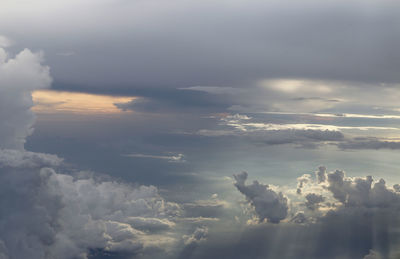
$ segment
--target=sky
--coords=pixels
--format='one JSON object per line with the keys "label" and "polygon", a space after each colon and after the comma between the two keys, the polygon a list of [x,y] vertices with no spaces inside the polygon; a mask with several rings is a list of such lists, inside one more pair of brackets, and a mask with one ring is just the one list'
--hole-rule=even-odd
{"label": "sky", "polygon": [[296,258],[325,259],[394,259],[400,257],[400,173],[400,6],[400,2],[388,0],[298,0],[220,0],[216,1],[170,0],[52,0],[1,0],[0,5],[0,259],[70,259],[137,258],[144,259],[221,259]]}

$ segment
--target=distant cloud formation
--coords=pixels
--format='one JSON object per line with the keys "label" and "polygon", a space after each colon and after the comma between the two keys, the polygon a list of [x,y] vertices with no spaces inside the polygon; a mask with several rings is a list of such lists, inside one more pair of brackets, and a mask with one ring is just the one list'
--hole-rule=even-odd
{"label": "distant cloud formation", "polygon": [[144,158],[157,159],[166,160],[169,162],[185,162],[183,154],[169,155],[171,156],[163,155],[158,155],[140,154],[126,154],[122,156],[136,158]]}
{"label": "distant cloud formation", "polygon": [[[301,192],[286,189],[286,194],[268,189],[268,185],[261,184],[256,181],[251,185],[244,185],[248,174],[242,173],[234,176],[236,182],[234,184],[239,191],[246,196],[247,202],[254,208],[254,212],[260,219],[267,218],[270,223],[280,223],[274,227],[260,220],[259,225],[246,230],[241,234],[248,235],[249,243],[254,242],[256,238],[261,238],[267,248],[274,243],[267,232],[273,233],[280,228],[282,242],[277,250],[286,249],[287,253],[279,258],[299,258],[303,256],[310,258],[398,258],[400,251],[398,247],[398,238],[400,234],[396,231],[391,231],[400,227],[400,222],[397,216],[400,211],[400,194],[397,190],[396,185],[392,188],[387,187],[383,178],[375,182],[371,176],[363,177],[347,177],[344,171],[338,170],[331,172],[326,172],[326,168],[321,166],[315,173],[315,177],[308,175],[299,178]],[[279,254],[261,250],[250,258],[275,258]],[[230,254],[222,248],[218,249],[211,244],[206,248],[210,254],[214,252]],[[240,246],[242,250],[246,245],[234,243],[230,244],[221,241],[221,247]],[[299,249],[305,242],[311,242],[305,250]],[[232,258],[240,258],[244,255],[239,252],[237,256],[231,254]],[[297,235],[297,239],[290,238],[291,233]],[[258,229],[264,231],[264,234],[259,233]]]}
{"label": "distant cloud formation", "polygon": [[362,149],[373,149],[377,150],[382,149],[387,149],[396,150],[400,149],[400,141],[396,141],[390,140],[380,139],[373,137],[359,137],[346,142],[340,143],[338,143],[338,147],[342,149],[351,149],[355,150]]}
{"label": "distant cloud formation", "polygon": [[[73,49],[78,54],[65,64],[59,61],[60,56],[50,57],[52,63],[61,69],[54,70],[56,81],[76,83],[88,82],[93,90],[104,88],[111,84],[120,88],[158,87],[227,86],[236,87],[279,78],[288,78],[283,81],[274,82],[288,91],[296,91],[299,81],[307,83],[307,79],[356,81],[377,83],[386,82],[400,82],[396,67],[399,54],[399,37],[397,33],[399,17],[399,4],[394,1],[359,1],[329,0],[322,2],[314,0],[306,0],[299,2],[287,1],[238,1],[189,1],[175,0],[167,2],[159,0],[145,2],[120,0],[112,1],[60,1],[56,4],[47,0],[38,0],[35,6],[13,1],[6,1],[0,13],[0,30],[14,36],[16,41],[29,45],[38,45],[47,52]],[[24,35],[28,23],[31,33]],[[60,30],[49,28],[49,23]],[[64,17],[75,17],[71,21]],[[146,25],[144,30],[139,24]]]}
{"label": "distant cloud formation", "polygon": [[32,94],[34,105],[31,110],[38,114],[56,114],[93,115],[108,115],[122,113],[122,110],[117,108],[114,103],[130,102],[135,97],[123,96],[113,96],[73,92],[67,92],[50,90],[38,90],[33,92]]}
{"label": "distant cloud formation", "polygon": [[[132,256],[169,250],[184,239],[184,244],[205,239],[204,229],[197,230],[192,237],[182,238],[182,233],[175,230],[175,219],[183,213],[179,204],[163,200],[155,186],[137,186],[112,180],[106,180],[87,172],[59,173],[63,166],[63,160],[55,155],[26,151],[24,147],[25,139],[31,132],[35,117],[30,109],[33,105],[31,91],[49,87],[51,80],[48,67],[43,65],[42,55],[33,53],[26,48],[14,58],[8,58],[5,50],[1,47],[0,52],[0,175],[0,205],[1,209],[0,230],[0,258],[31,258],[35,259],[52,258],[93,258],[94,254],[100,255],[110,253],[128,254]],[[175,157],[166,157],[170,160],[181,161],[184,156],[180,154]]]}
{"label": "distant cloud formation", "polygon": [[35,0],[3,0],[0,9],[0,31],[8,36],[0,36],[0,259],[102,259],[106,258],[171,259],[400,259],[400,176],[396,171],[400,166],[400,72],[400,1],[378,0],[218,0]]}
{"label": "distant cloud formation", "polygon": [[[395,150],[400,148],[398,139],[394,138],[392,139],[383,137],[361,136],[357,136],[354,132],[358,133],[371,132],[398,132],[400,128],[396,127],[380,126],[348,126],[329,124],[305,123],[287,123],[282,119],[282,123],[266,122],[259,119],[253,118],[245,114],[223,114],[216,118],[220,118],[219,128],[211,129],[201,129],[194,133],[202,136],[213,137],[233,136],[247,138],[257,143],[262,143],[268,145],[277,145],[290,144],[308,148],[316,148],[320,146],[327,145],[335,146],[342,150],[373,149],[390,149]],[[380,119],[392,119],[397,120],[398,116],[378,116],[354,114],[340,116],[332,114],[323,114],[267,113],[273,116],[300,116],[328,118],[343,117],[347,118]]]}

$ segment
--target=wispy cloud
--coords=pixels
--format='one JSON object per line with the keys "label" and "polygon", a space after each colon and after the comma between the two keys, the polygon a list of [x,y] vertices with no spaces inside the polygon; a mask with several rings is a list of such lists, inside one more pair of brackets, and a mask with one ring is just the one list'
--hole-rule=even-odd
{"label": "wispy cloud", "polygon": [[127,157],[138,158],[144,158],[155,159],[166,160],[169,162],[173,162],[180,163],[185,162],[183,154],[179,154],[168,156],[164,155],[160,155],[142,154],[124,154],[123,156]]}
{"label": "wispy cloud", "polygon": [[285,112],[261,112],[264,114],[288,115],[303,115],[319,117],[341,118],[358,118],[377,119],[400,119],[400,115],[382,114],[364,114],[344,113],[305,113]]}

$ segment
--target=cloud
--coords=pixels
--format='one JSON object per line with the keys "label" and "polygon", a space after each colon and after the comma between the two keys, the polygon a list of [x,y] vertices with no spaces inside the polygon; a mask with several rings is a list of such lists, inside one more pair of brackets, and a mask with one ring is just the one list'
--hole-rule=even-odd
{"label": "cloud", "polygon": [[191,114],[196,113],[204,113],[224,111],[230,106],[230,98],[217,95],[213,92],[200,91],[188,88],[174,89],[141,89],[133,90],[131,93],[139,97],[129,102],[116,102],[115,106],[122,110],[131,110],[144,113],[178,113],[182,114],[189,113]]}
{"label": "cloud", "polygon": [[[348,177],[341,169],[326,173],[326,168],[322,166],[317,169],[315,177],[307,177],[308,181],[302,188],[302,195],[297,194],[295,189],[291,189],[287,186],[275,186],[273,190],[282,190],[287,198],[288,213],[285,220],[280,220],[278,225],[265,222],[222,230],[210,231],[207,241],[193,253],[192,258],[273,258],[306,258],[315,259],[326,258],[330,259],[337,258],[398,258],[399,252],[398,246],[400,234],[396,231],[400,226],[398,215],[400,211],[400,194],[393,189],[387,186],[383,179],[376,181],[370,176],[364,177]],[[261,184],[245,185],[247,174],[243,173],[236,176],[236,185],[247,186],[246,194],[248,203],[252,203],[249,193],[253,193],[252,197],[262,197],[258,193],[268,190],[266,186]],[[320,175],[326,175],[326,179],[322,180]],[[304,211],[304,207],[310,208]]]}
{"label": "cloud", "polygon": [[400,142],[396,141],[387,140],[383,139],[379,139],[375,137],[359,137],[340,143],[338,143],[337,146],[342,149],[351,149],[355,150],[360,149],[373,149],[377,150],[382,149],[388,149],[395,150],[400,149]]}
{"label": "cloud", "polygon": [[370,250],[370,253],[367,255],[362,258],[364,259],[382,259],[382,256],[380,254],[373,250]]}
{"label": "cloud", "polygon": [[[292,144],[296,146],[307,148],[315,148],[324,145],[332,145],[336,146],[340,149],[399,149],[399,141],[395,138],[387,138],[371,137],[366,134],[382,134],[386,132],[395,134],[400,128],[387,126],[367,126],[369,122],[367,121],[367,125],[359,126],[346,126],[340,121],[334,121],[334,118],[362,118],[367,120],[372,119],[397,119],[397,116],[363,116],[343,115],[325,114],[269,112],[264,115],[255,114],[251,117],[244,114],[218,114],[218,116],[210,117],[215,119],[219,118],[219,122],[218,126],[211,129],[199,129],[195,134],[203,136],[216,137],[232,136],[245,138],[249,141],[259,144],[274,145]],[[323,122],[327,119],[330,124],[308,123],[293,123],[293,122],[306,120]],[[280,124],[275,122],[280,120]],[[349,121],[345,123],[354,123]]]}
{"label": "cloud", "polygon": [[297,191],[295,191],[299,194],[301,194],[301,191],[305,184],[306,184],[311,180],[311,176],[309,174],[305,174],[301,176],[302,177],[297,178],[298,184]]}
{"label": "cloud", "polygon": [[181,90],[188,90],[204,92],[212,94],[217,94],[219,95],[224,94],[237,94],[244,93],[243,89],[230,87],[212,86],[190,86],[192,87],[178,88]]}
{"label": "cloud", "polygon": [[181,162],[185,162],[183,154],[178,154],[169,156],[161,155],[157,155],[139,154],[125,154],[127,155],[122,155],[126,157],[139,158],[143,158],[158,159],[165,160],[169,162],[174,162],[178,163]]}
{"label": "cloud", "polygon": [[315,172],[316,177],[319,184],[322,183],[326,181],[326,167],[324,166],[320,166],[319,168],[318,166],[318,171]]}
{"label": "cloud", "polygon": [[343,141],[344,136],[339,127],[331,125],[313,124],[283,124],[258,122],[254,122],[254,118],[241,114],[221,116],[219,126],[222,128],[212,129],[202,129],[197,131],[196,134],[211,137],[232,136],[245,137],[252,141],[269,145],[294,144],[302,146],[313,147],[318,143]]}
{"label": "cloud", "polygon": [[55,155],[24,151],[23,152],[16,150],[4,149],[0,149],[0,163],[1,167],[25,168],[39,168],[47,166],[54,167],[59,166],[62,162],[64,160]]}
{"label": "cloud", "polygon": [[259,219],[259,222],[263,222],[266,218],[270,222],[274,223],[278,223],[282,220],[285,219],[288,213],[288,202],[287,198],[283,196],[282,192],[277,193],[269,188],[269,186],[261,184],[257,181],[255,181],[250,185],[246,185],[245,183],[247,179],[247,172],[243,172],[234,176],[236,181],[234,185],[244,196],[245,194],[247,200],[253,207]]}
{"label": "cloud", "polygon": [[[39,154],[23,151],[11,151],[5,150],[0,156],[8,159],[1,159],[0,170],[0,178],[2,183],[0,203],[2,208],[2,214],[0,239],[7,249],[7,255],[11,258],[70,258],[87,255],[91,249],[100,249],[106,252],[127,252],[135,254],[144,249],[156,248],[163,249],[163,237],[158,237],[155,233],[173,230],[175,224],[170,220],[181,214],[181,207],[175,203],[167,202],[159,196],[157,188],[153,186],[134,186],[114,181],[105,181],[81,174],[74,177],[70,175],[57,173],[52,167],[61,160],[52,155]],[[159,239],[160,247],[154,243],[148,241],[150,237]],[[166,237],[170,246],[175,239]]]}
{"label": "cloud", "polygon": [[[6,48],[11,46],[12,44],[12,40],[11,40],[8,38],[4,36],[0,35],[0,48]],[[3,49],[2,53],[4,51]]]}
{"label": "cloud", "polygon": [[208,228],[203,226],[204,227],[200,227],[196,228],[192,235],[185,235],[183,236],[184,242],[187,245],[200,242],[206,239],[208,232]]}
{"label": "cloud", "polygon": [[[51,80],[48,67],[42,65],[42,55],[33,53],[26,49],[11,59],[3,55],[0,60],[0,219],[0,258],[30,258],[34,259],[55,258],[89,258],[95,255],[100,257],[109,254],[130,256],[159,253],[166,254],[179,244],[185,229],[178,230],[175,222],[182,214],[182,207],[176,203],[167,201],[160,196],[157,187],[130,184],[110,179],[105,179],[86,172],[69,172],[62,159],[55,155],[25,151],[24,144],[27,136],[31,133],[35,117],[31,110],[33,104],[31,91],[49,87]],[[181,162],[184,155],[180,155],[162,158]],[[192,240],[202,240],[201,234],[195,234]],[[3,48],[0,54],[6,53]]]}
{"label": "cloud", "polygon": [[182,237],[184,245],[185,245],[184,249],[181,251],[177,258],[182,259],[191,258],[193,254],[198,247],[201,243],[205,242],[208,236],[208,228],[204,226],[200,226],[195,229],[193,233],[189,235],[185,235]]}
{"label": "cloud", "polygon": [[310,193],[305,196],[306,200],[307,200],[305,204],[308,209],[312,210],[316,210],[318,208],[319,204],[325,201],[325,199],[322,195],[311,193]]}
{"label": "cloud", "polygon": [[33,53],[29,50],[25,49],[18,54],[13,58],[9,58],[7,53],[0,45],[0,119],[1,123],[0,132],[0,148],[22,149],[25,142],[26,137],[32,133],[32,126],[34,122],[34,114],[29,110],[33,105],[31,95],[31,90],[41,89],[49,87],[51,82],[51,78],[49,72],[49,67],[42,65],[44,56],[40,53]]}
{"label": "cloud", "polygon": [[197,200],[193,202],[183,204],[184,212],[185,216],[188,217],[200,217],[213,218],[217,218],[224,214],[225,210],[230,207],[229,203],[223,200],[218,199],[218,197],[215,193],[211,198],[212,199],[204,200]]}
{"label": "cloud", "polygon": [[[329,0],[324,2],[309,0],[294,3],[290,1],[224,1],[216,3],[212,1],[190,1],[174,0],[167,3],[159,0],[147,2],[137,1],[88,1],[84,3],[76,1],[61,1],[57,5],[47,0],[39,0],[35,6],[25,3],[9,1],[1,11],[1,31],[15,34],[16,40],[30,44],[37,44],[51,50],[66,49],[65,36],[78,54],[76,60],[61,63],[57,58],[51,61],[61,69],[54,72],[57,79],[69,82],[90,82],[92,89],[113,85],[126,88],[163,86],[170,87],[245,85],[249,82],[277,78],[306,78],[379,82],[400,81],[396,68],[399,49],[399,37],[396,32],[397,28],[399,3],[391,1],[359,1]],[[66,19],[55,19],[61,17],[76,17],[73,21]],[[98,30],[98,28],[118,28],[118,30]],[[26,24],[30,24],[30,34],[26,33]],[[47,24],[55,24],[54,28],[49,28]],[[53,41],[46,41],[52,35]],[[86,21],[99,21],[92,24]],[[207,14],[208,20],[202,19]]]}

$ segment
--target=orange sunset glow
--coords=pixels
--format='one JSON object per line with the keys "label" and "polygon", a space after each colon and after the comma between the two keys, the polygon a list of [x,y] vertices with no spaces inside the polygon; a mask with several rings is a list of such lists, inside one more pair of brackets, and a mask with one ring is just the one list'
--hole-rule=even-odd
{"label": "orange sunset glow", "polygon": [[34,103],[33,111],[37,113],[65,113],[88,114],[115,114],[124,112],[116,107],[114,103],[126,103],[136,98],[134,97],[124,97],[103,95],[99,95],[84,93],[47,90],[39,90],[33,92],[32,95]]}

